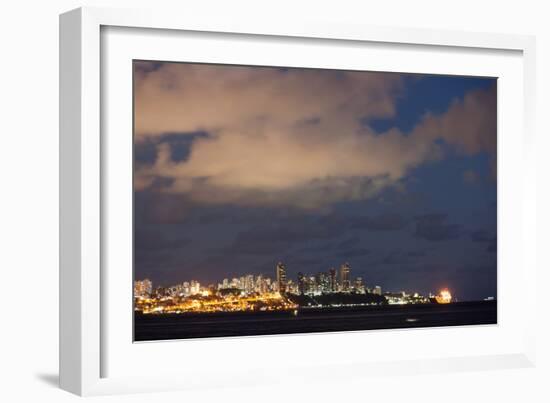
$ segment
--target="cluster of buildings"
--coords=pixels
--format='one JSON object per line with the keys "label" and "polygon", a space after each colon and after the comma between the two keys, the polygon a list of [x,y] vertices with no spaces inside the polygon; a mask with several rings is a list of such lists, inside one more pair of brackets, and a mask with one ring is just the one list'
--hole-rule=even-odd
{"label": "cluster of buildings", "polygon": [[354,293],[359,294],[372,293],[382,295],[382,290],[380,286],[376,286],[371,289],[364,284],[362,277],[356,277],[352,279],[350,266],[347,262],[340,266],[339,270],[332,268],[325,272],[319,272],[313,275],[309,275],[299,272],[297,276],[297,281],[295,282],[286,279],[286,267],[280,262],[276,268],[278,291],[298,295],[304,295],[315,296],[334,293]]}
{"label": "cluster of buildings", "polygon": [[283,263],[278,263],[275,270],[275,279],[262,275],[256,275],[250,274],[230,279],[225,277],[221,283],[204,286],[194,280],[184,282],[168,287],[158,287],[154,290],[152,282],[148,279],[134,282],[134,296],[138,298],[161,297],[187,297],[195,295],[208,295],[233,290],[244,296],[253,294],[260,295],[270,293],[316,296],[324,294],[337,293],[352,293],[361,294],[370,293],[382,295],[382,290],[380,286],[375,286],[371,288],[366,287],[361,277],[351,278],[351,266],[347,262],[337,270],[332,268],[326,272],[319,272],[313,275],[298,273],[296,281],[288,278],[286,268]]}
{"label": "cluster of buildings", "polygon": [[165,297],[167,296],[174,297],[178,296],[185,297],[191,296],[203,293],[205,290],[198,281],[193,280],[167,287],[158,287],[153,289],[152,281],[148,279],[137,281],[134,282],[134,298]]}
{"label": "cluster of buildings", "polygon": [[[387,292],[383,293],[381,286],[367,287],[361,277],[352,278],[350,265],[346,263],[342,264],[339,269],[332,268],[325,272],[319,272],[313,275],[298,273],[296,280],[288,279],[287,270],[283,263],[277,263],[275,270],[275,279],[262,275],[254,275],[250,274],[230,279],[226,278],[217,284],[202,285],[197,281],[193,280],[167,287],[154,287],[149,279],[134,282],[134,294],[136,310],[144,312],[206,312],[260,310],[283,310],[294,309],[298,306],[296,301],[307,300],[307,305],[317,304],[331,294],[338,300],[365,300],[364,304],[371,305],[374,297],[375,304],[386,303],[392,305],[434,303],[452,303],[452,296],[448,290],[444,290],[437,295],[424,296],[417,293],[400,292],[396,293]],[[376,295],[384,298],[376,299]],[[336,306],[342,306],[339,301]]]}

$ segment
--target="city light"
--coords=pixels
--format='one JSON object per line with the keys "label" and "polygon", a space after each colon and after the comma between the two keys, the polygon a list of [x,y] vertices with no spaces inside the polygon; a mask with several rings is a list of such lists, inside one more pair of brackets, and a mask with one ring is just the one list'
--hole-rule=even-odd
{"label": "city light", "polygon": [[206,286],[195,280],[187,281],[167,287],[154,288],[150,279],[134,281],[134,294],[135,310],[145,314],[170,314],[262,311],[289,311],[296,316],[299,308],[306,309],[338,308],[371,305],[400,305],[438,303],[447,304],[452,302],[452,295],[448,289],[443,289],[435,296],[424,296],[417,292],[409,293],[404,291],[396,292],[382,292],[382,287],[378,285],[369,288],[364,282],[362,277],[351,278],[351,266],[347,263],[343,264],[337,272],[333,267],[327,272],[320,272],[314,275],[298,274],[296,282],[288,278],[285,265],[279,261],[275,269],[275,281],[268,276],[249,274],[231,279],[225,278],[219,283]]}
{"label": "city light", "polygon": [[437,297],[436,295],[436,301],[441,304],[447,304],[451,302],[452,302],[452,296],[449,290],[447,289],[443,289],[443,291],[442,289]]}

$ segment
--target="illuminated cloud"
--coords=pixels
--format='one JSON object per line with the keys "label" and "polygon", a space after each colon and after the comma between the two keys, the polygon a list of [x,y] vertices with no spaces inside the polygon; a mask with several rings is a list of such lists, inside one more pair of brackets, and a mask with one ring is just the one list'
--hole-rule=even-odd
{"label": "illuminated cloud", "polygon": [[[474,154],[483,151],[495,156],[496,140],[496,102],[495,89],[469,93],[462,99],[456,99],[445,113],[438,115],[427,113],[409,134],[393,129],[377,134],[365,123],[372,119],[388,119],[396,115],[396,102],[403,93],[403,75],[399,74],[268,68],[235,67],[169,63],[161,65],[141,63],[136,70],[135,131],[137,144],[148,142],[155,145],[156,157],[153,163],[136,165],[134,186],[137,190],[154,187],[157,191],[185,194],[194,202],[214,204],[259,205],[288,205],[311,209],[323,208],[339,201],[368,199],[390,186],[399,187],[401,181],[414,167],[442,157],[441,140],[461,153]],[[159,140],[168,133],[207,133],[192,138],[182,159],[174,159],[173,143]]]}
{"label": "illuminated cloud", "polygon": [[496,86],[486,90],[476,90],[466,94],[462,100],[458,99],[454,100],[446,113],[438,116],[428,113],[423,120],[415,129],[413,134],[432,140],[441,139],[450,145],[455,146],[459,152],[471,155],[483,151],[493,156],[496,154],[497,131],[496,96]]}
{"label": "illuminated cloud", "polygon": [[[395,97],[402,85],[402,77],[396,74],[370,73],[301,69],[258,68],[231,66],[166,63],[154,68],[148,63],[141,63],[136,75],[135,95],[135,130],[138,137],[158,135],[167,132],[174,132],[204,130],[209,131],[227,130],[240,132],[243,128],[249,134],[256,135],[257,130],[286,130],[300,124],[314,123],[316,119],[321,119],[325,128],[338,129],[341,124],[349,124],[349,120],[359,115],[370,117],[391,117],[395,112]],[[309,131],[309,135],[320,135],[315,131]]]}

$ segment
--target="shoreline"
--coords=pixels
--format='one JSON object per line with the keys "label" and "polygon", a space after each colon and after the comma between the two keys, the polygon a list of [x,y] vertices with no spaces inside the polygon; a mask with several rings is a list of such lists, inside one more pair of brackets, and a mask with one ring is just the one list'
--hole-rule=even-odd
{"label": "shoreline", "polygon": [[134,315],[145,316],[205,316],[220,315],[243,314],[259,315],[264,314],[287,313],[295,311],[302,312],[314,311],[333,312],[351,310],[363,310],[367,311],[400,309],[404,309],[416,307],[428,307],[463,306],[485,304],[497,304],[497,299],[491,300],[461,301],[442,304],[437,302],[421,303],[397,304],[350,304],[338,306],[315,305],[307,306],[301,306],[284,309],[264,310],[245,310],[223,311],[196,311],[174,312],[151,312],[145,313],[138,310],[134,311]]}
{"label": "shoreline", "polygon": [[164,314],[134,314],[134,342],[164,340],[271,335],[391,329],[438,327],[497,324],[497,302],[493,301],[475,301],[444,304],[418,304],[359,307],[346,307],[322,309],[301,309],[296,316],[287,311],[219,312],[212,313]]}

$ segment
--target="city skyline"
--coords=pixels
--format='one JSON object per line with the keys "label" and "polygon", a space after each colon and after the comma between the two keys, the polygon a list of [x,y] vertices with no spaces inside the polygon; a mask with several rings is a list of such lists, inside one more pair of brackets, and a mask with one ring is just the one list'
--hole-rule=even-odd
{"label": "city skyline", "polygon": [[247,273],[277,278],[276,264],[283,262],[287,279],[328,271],[347,261],[352,269],[350,277],[337,279],[351,289],[356,277],[389,290],[414,290],[425,295],[449,287],[460,300],[477,300],[496,295],[497,258],[496,217],[496,78],[238,66],[138,61],[134,63],[134,279],[150,278],[155,284],[168,286],[192,278],[206,284]]}
{"label": "city skyline", "polygon": [[274,277],[264,273],[255,274],[247,273],[234,277],[226,277],[217,282],[211,283],[204,283],[197,279],[191,279],[180,281],[171,285],[163,285],[155,287],[150,279],[134,280],[134,296],[138,297],[147,294],[151,295],[155,289],[186,288],[184,295],[198,294],[201,290],[214,289],[218,290],[234,288],[254,292],[261,292],[261,283],[265,282],[266,290],[270,292],[301,294],[312,294],[344,292],[368,292],[381,290],[380,285],[373,285],[372,289],[365,284],[362,277],[352,277],[349,263],[344,263],[337,269],[333,267],[327,270],[314,273],[298,273],[295,279],[288,277],[286,267],[282,262],[278,262],[275,268],[275,273]]}
{"label": "city skyline", "polygon": [[[138,280],[134,282],[134,309],[138,315],[149,314],[199,314],[245,312],[272,312],[291,311],[296,316],[300,310],[317,309],[350,309],[380,307],[387,305],[449,304],[456,301],[448,289],[443,289],[437,294],[423,295],[415,291],[382,292],[382,286],[376,285],[371,288],[365,285],[361,276],[351,280],[351,266],[347,263],[343,263],[338,270],[332,268],[325,272],[310,274],[299,273],[295,281],[287,277],[285,265],[280,261],[275,268],[275,279],[264,275],[245,274],[231,279],[225,278],[216,284],[202,284],[194,279],[166,287],[154,287],[149,279]],[[488,297],[484,301],[492,301],[495,297]]]}
{"label": "city skyline", "polygon": [[265,275],[244,274],[233,279],[225,278],[217,283],[205,285],[194,279],[165,287],[154,287],[149,279],[134,281],[134,310],[137,315],[179,315],[225,313],[292,312],[294,316],[312,309],[332,312],[339,310],[381,308],[392,305],[404,306],[460,303],[465,302],[485,303],[494,304],[495,296],[489,296],[480,301],[460,301],[453,297],[449,289],[445,288],[436,293],[423,294],[413,290],[393,292],[383,291],[380,285],[367,286],[361,277],[352,278],[350,265],[344,262],[337,270],[331,267],[328,271],[311,274],[299,273],[295,281],[287,276],[285,265],[280,261],[275,268],[275,279]]}
{"label": "city skyline", "polygon": [[[438,292],[423,294],[415,290],[383,291],[381,285],[367,284],[362,277],[351,276],[351,268],[348,262],[342,264],[338,270],[334,268],[316,273],[298,273],[295,281],[287,276],[285,265],[280,261],[276,266],[274,279],[264,273],[255,275],[248,273],[232,278],[227,277],[219,282],[207,284],[201,282],[196,279],[192,279],[167,286],[160,286],[154,287],[150,279],[135,280],[133,294],[136,301],[142,298],[181,298],[192,297],[197,295],[208,296],[214,295],[220,291],[237,290],[243,294],[258,294],[261,298],[263,294],[277,294],[282,297],[286,295],[295,295],[320,296],[330,294],[370,294],[384,296],[389,304],[396,304],[411,303],[411,299],[425,303],[436,296]],[[448,286],[438,290],[439,295],[445,294],[450,302],[452,295]],[[486,301],[493,301],[496,296],[490,295],[482,299]],[[453,301],[459,301],[455,297]]]}

